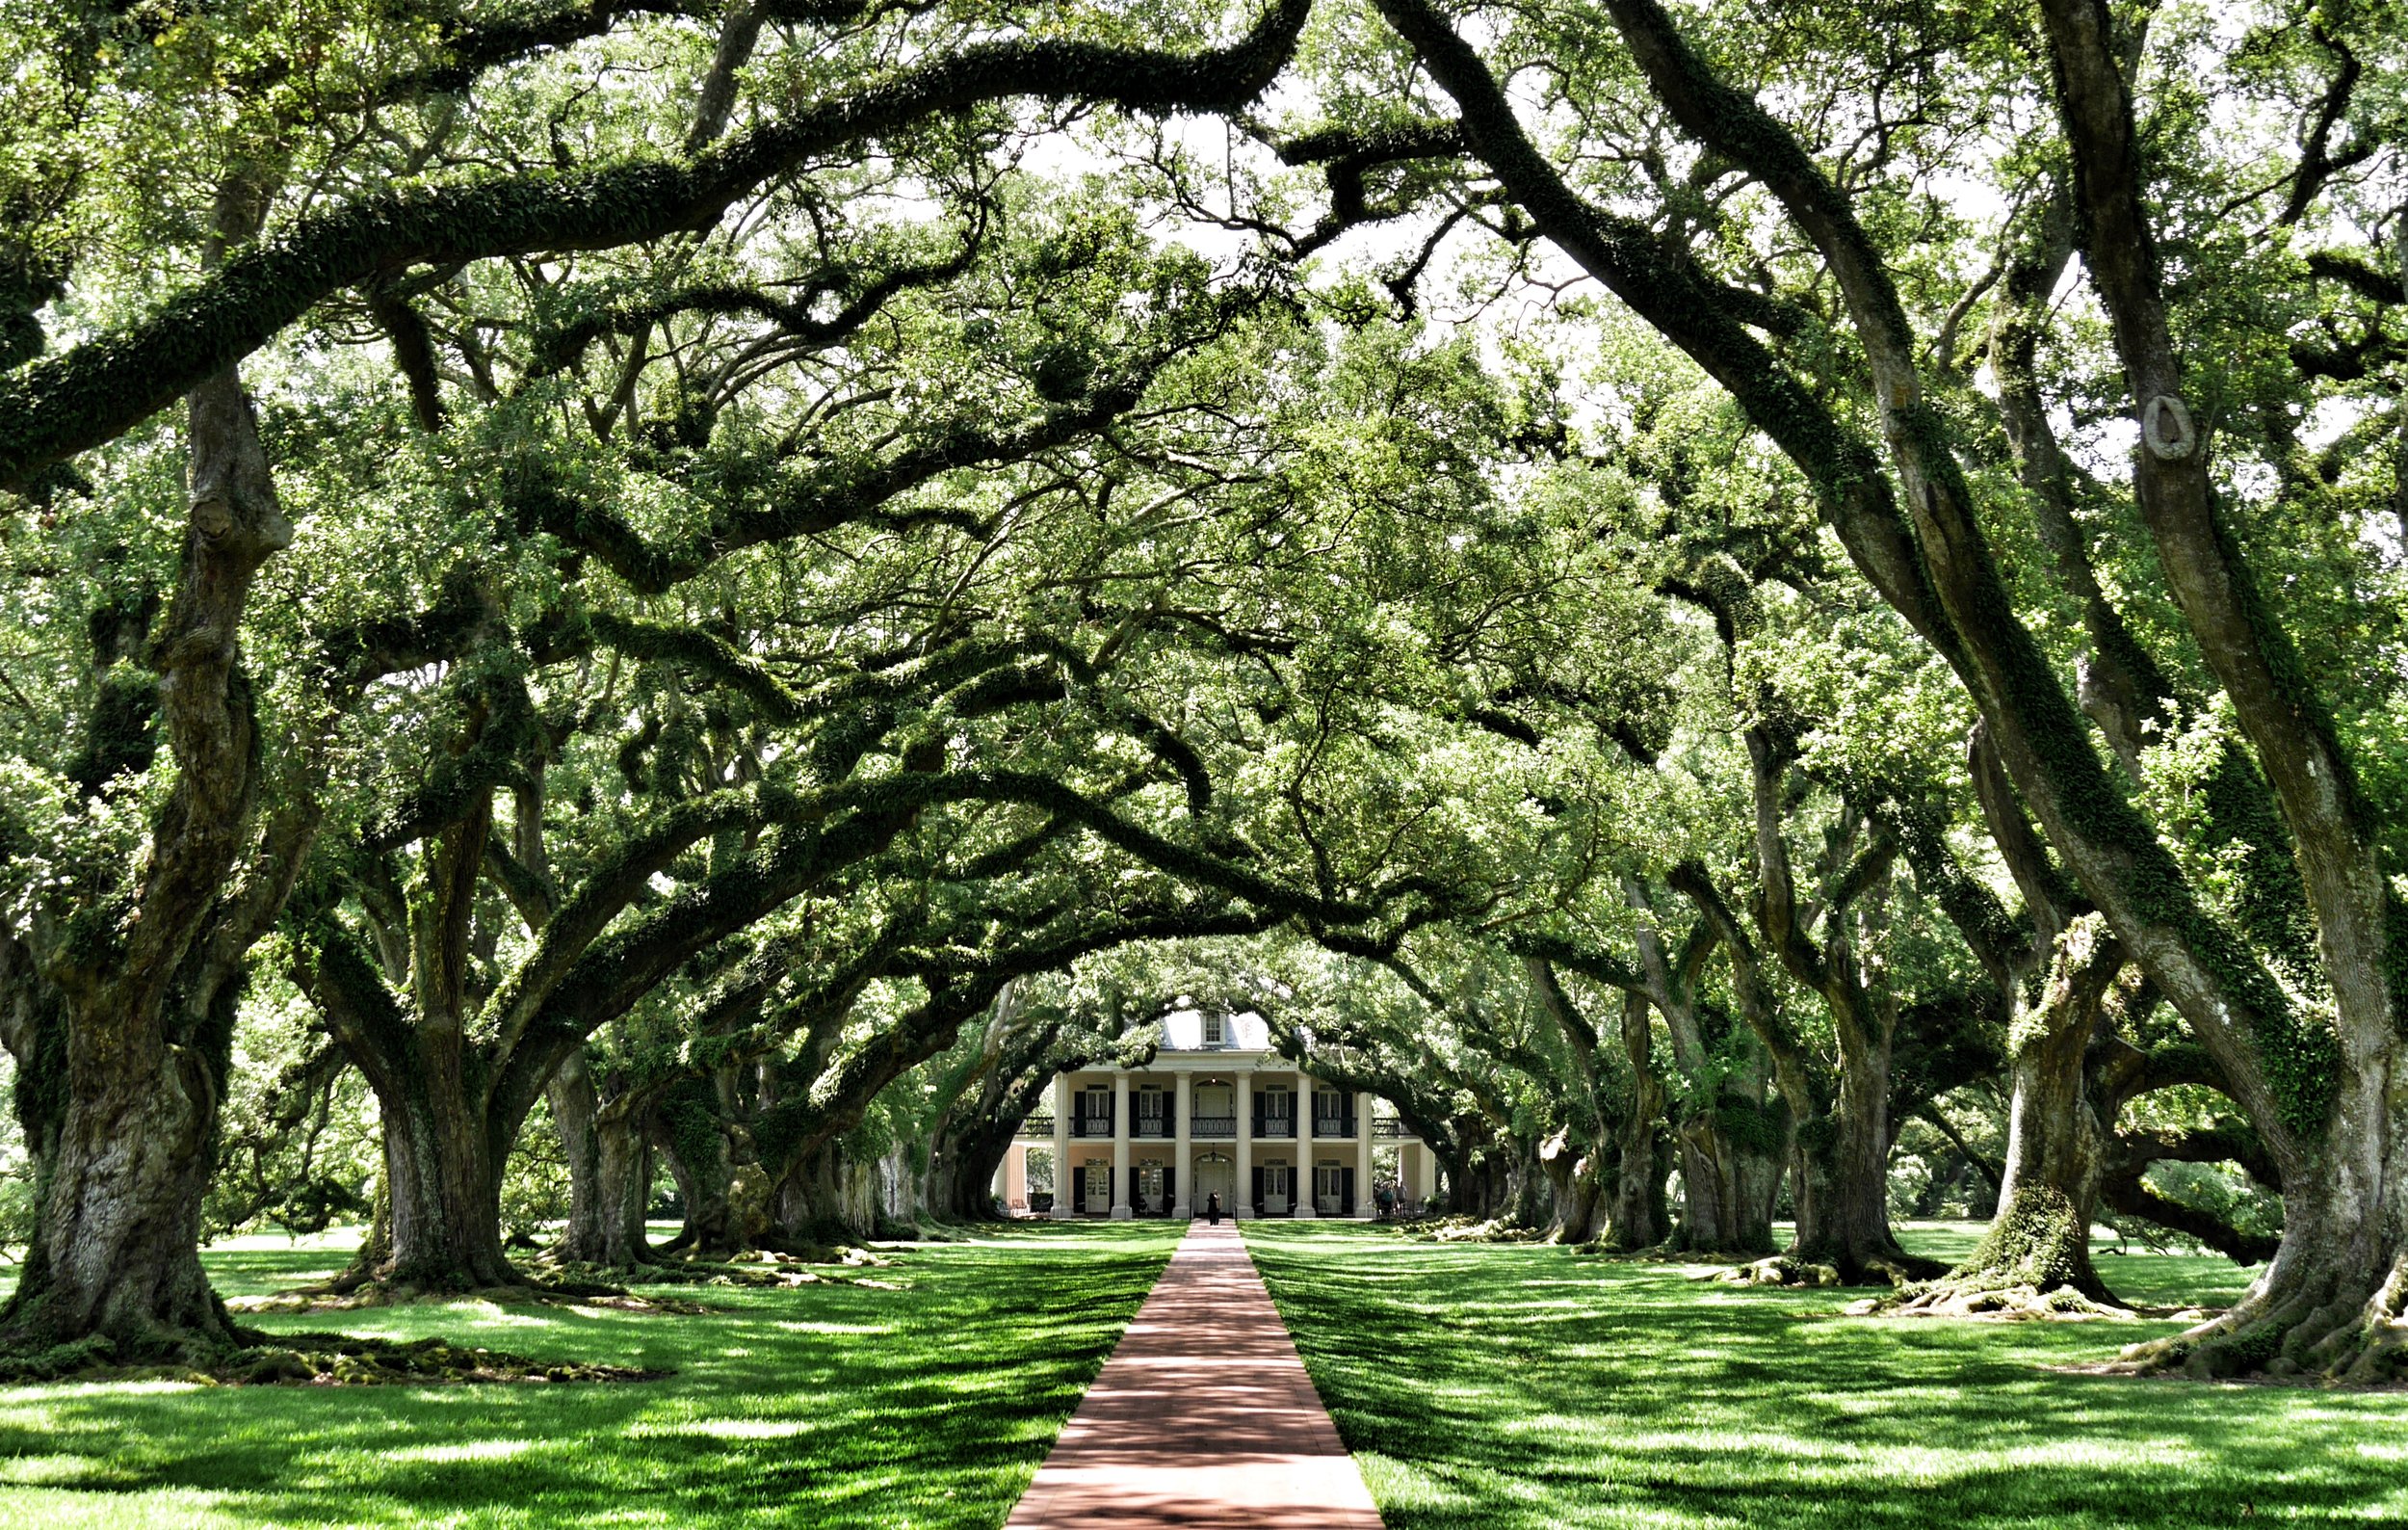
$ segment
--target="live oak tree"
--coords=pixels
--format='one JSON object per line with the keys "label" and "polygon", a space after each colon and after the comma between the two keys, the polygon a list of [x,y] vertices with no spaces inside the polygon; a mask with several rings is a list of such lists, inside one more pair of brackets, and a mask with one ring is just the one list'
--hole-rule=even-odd
{"label": "live oak tree", "polygon": [[[195,1254],[229,1093],[244,1103],[228,1205],[265,1207],[275,1164],[358,1068],[380,1101],[383,1215],[361,1274],[433,1287],[506,1283],[497,1188],[528,1113],[547,1098],[574,1181],[568,1258],[633,1267],[655,1158],[688,1193],[688,1248],[723,1254],[848,1208],[847,1144],[932,1138],[928,1201],[963,1213],[1060,1044],[1034,994],[1191,940],[1269,975],[1279,1045],[1322,1077],[1390,1096],[1444,1161],[1459,1209],[1623,1245],[1763,1253],[1779,1205],[1846,1275],[1914,1272],[1886,1222],[1899,1123],[1962,1121],[1968,1082],[2008,1098],[1992,1234],[1925,1306],[2106,1299],[2083,1251],[2096,1207],[2264,1252],[2150,1166],[2235,1163],[2284,1198],[2280,1244],[2240,1307],[2133,1362],[2381,1379],[2408,1334],[2408,1127],[2400,1114],[2403,471],[2400,38],[2378,10],[2266,0],[2210,31],[2146,8],[1485,7],[1285,0],[1259,11],[758,3],[103,13],[12,0],[0,7],[0,462],[3,1031],[39,1181],[35,1243],[0,1339],[40,1373],[102,1357],[206,1359],[237,1344]],[[290,1080],[228,1082],[236,1025],[291,1024],[290,975],[337,1043],[289,1038]],[[1085,179],[1026,171],[1039,138],[1067,145]]]}
{"label": "live oak tree", "polygon": [[[255,578],[294,536],[237,364],[348,290],[365,287],[426,407],[427,335],[408,316],[408,273],[674,238],[829,154],[981,102],[1058,95],[1154,109],[1239,104],[1261,90],[1285,55],[1304,8],[1296,4],[1221,52],[1168,53],[1072,40],[972,44],[888,79],[866,80],[840,45],[824,72],[796,74],[801,105],[721,144],[623,158],[608,140],[593,146],[608,168],[442,173],[412,189],[381,189],[459,132],[512,131],[509,92],[480,114],[477,83],[546,48],[610,32],[627,19],[614,7],[484,28],[387,17],[390,47],[365,60],[233,15],[174,29],[161,47],[147,13],[96,24],[64,13],[32,13],[8,29],[20,61],[11,84],[56,132],[43,162],[11,165],[11,197],[49,215],[17,240],[10,373],[0,380],[0,487],[56,498],[62,460],[138,433],[166,404],[189,394],[184,549],[159,578],[160,617],[111,622],[96,672],[138,661],[92,710],[103,752],[80,771],[51,764],[46,780],[136,778],[118,812],[145,825],[146,855],[76,845],[77,880],[24,908],[12,1043],[28,1081],[23,1114],[42,1160],[43,1231],[4,1324],[18,1353],[104,1343],[122,1355],[202,1355],[232,1339],[194,1253],[231,1007],[248,952],[274,923],[314,831],[311,790],[260,794],[259,720],[238,653]],[[214,191],[184,209],[204,232],[176,251],[199,272],[165,303],[142,314],[139,283],[106,287],[98,230],[141,205],[114,176],[94,190],[73,168],[105,145],[129,151],[105,163],[144,171],[176,160]],[[29,361],[43,305],[79,300],[87,285],[98,296],[87,339]],[[76,809],[31,825],[19,867],[34,866]],[[337,669],[354,688],[379,673],[355,647]],[[708,100],[728,92],[701,60],[695,83]],[[728,38],[724,76],[759,38]],[[806,58],[818,12],[791,19]],[[382,136],[394,114],[418,118],[417,131]],[[153,703],[165,750],[145,745]]]}
{"label": "live oak tree", "polygon": [[[1605,6],[1610,34],[1542,12],[1498,35],[1502,58],[1539,48],[1577,63],[1551,75],[1550,94],[1585,132],[1641,138],[1636,151],[1584,157],[1614,169],[1610,187],[1577,184],[1522,122],[1493,63],[1448,15],[1421,0],[1383,0],[1375,9],[1430,83],[1398,104],[1433,129],[1406,147],[1416,159],[1461,152],[1540,235],[1702,365],[1799,468],[1853,565],[1957,673],[2041,832],[2147,975],[2193,1029],[2280,1165],[2288,1211],[2284,1248],[2247,1303],[2141,1360],[2186,1360],[2209,1372],[2271,1366],[2366,1378],[2387,1373],[2400,1350],[2400,1130],[2387,1093],[2397,1043],[2394,814],[2358,763],[2385,727],[2343,725],[2309,668],[2313,650],[2356,673],[2381,673],[2382,637],[2337,632],[2312,604],[2284,601],[2262,572],[2286,557],[2242,533],[2245,511],[2286,517],[2327,496],[2276,468],[2271,495],[2220,463],[2247,460],[2255,425],[2285,407],[2252,400],[2224,434],[2177,334],[2215,332],[2221,308],[2186,305],[2166,278],[2164,205],[2199,206],[2188,172],[2205,161],[2251,189],[2230,202],[2267,222],[2251,255],[2306,223],[2346,238],[2347,169],[2392,152],[2381,112],[2352,107],[2369,59],[2388,71],[2396,40],[2364,21],[2323,26],[2317,49],[2290,49],[2287,84],[2316,82],[2300,115],[2227,156],[2200,156],[2195,133],[2163,134],[2144,148],[2134,107],[2152,87],[2179,113],[2194,79],[2230,67],[2262,89],[2285,72],[2256,67],[2282,19],[2272,9],[2236,50],[2118,28],[2105,6],[2081,0],[2045,5],[2037,37],[2005,16],[1956,16],[1894,66],[1870,28],[1799,26],[1782,43],[1884,76],[1935,113],[1777,116],[1747,89],[1780,51],[1640,0]],[[2286,973],[2180,855],[2093,739],[2062,663],[2043,647],[2005,576],[1995,527],[2024,508],[1985,474],[1979,409],[1932,360],[1980,292],[1941,297],[1907,254],[1904,214],[1934,204],[1926,166],[2013,175],[2027,153],[2062,154],[2082,266],[2124,382],[2110,398],[2140,434],[2121,503],[2133,507],[2155,559],[2148,580],[2174,610],[2162,627],[2254,767],[2235,793],[2290,843],[2261,844],[2267,862],[2296,869],[2317,951],[2312,974]],[[1754,222],[1793,230],[1813,258],[1789,277],[1718,237]],[[2306,272],[2259,260],[2230,286],[2261,304],[2295,294]],[[1980,135],[1921,131],[1951,116],[1978,83]],[[1807,339],[1827,335],[1846,346],[1852,373],[1843,380]],[[1636,86],[1652,109],[1634,124],[1628,95],[1590,91],[1609,80]],[[2022,103],[2056,113],[2063,134],[2023,118]],[[1962,66],[1951,75],[1918,68],[1933,53]],[[2291,400],[2307,389],[2271,373]]]}

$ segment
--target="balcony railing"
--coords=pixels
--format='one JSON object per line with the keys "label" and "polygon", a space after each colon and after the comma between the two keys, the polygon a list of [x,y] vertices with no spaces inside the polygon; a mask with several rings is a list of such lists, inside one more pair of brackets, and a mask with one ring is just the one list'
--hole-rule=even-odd
{"label": "balcony railing", "polygon": [[[1237,1136],[1235,1117],[1191,1116],[1188,1135],[1196,1140],[1232,1140]],[[1356,1119],[1315,1118],[1311,1134],[1319,1140],[1345,1140],[1356,1137]],[[1266,1117],[1256,1125],[1254,1140],[1291,1140],[1296,1135],[1294,1118]],[[1109,1139],[1112,1134],[1112,1123],[1109,1119],[1073,1117],[1070,1136],[1081,1139]],[[1176,1135],[1174,1121],[1140,1119],[1133,1124],[1132,1135],[1134,1140],[1169,1140]],[[1033,1115],[1024,1119],[1016,1134],[1021,1140],[1051,1140],[1056,1119],[1050,1115]],[[1372,1134],[1376,1140],[1393,1141],[1418,1137],[1396,1118],[1376,1118],[1372,1124]]]}

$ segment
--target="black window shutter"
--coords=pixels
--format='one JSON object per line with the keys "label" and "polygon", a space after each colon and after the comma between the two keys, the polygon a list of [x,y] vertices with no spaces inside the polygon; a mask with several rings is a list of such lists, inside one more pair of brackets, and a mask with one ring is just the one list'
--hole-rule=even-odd
{"label": "black window shutter", "polygon": [[1355,1206],[1356,1183],[1356,1169],[1349,1167],[1343,1170],[1341,1200],[1341,1215],[1352,1216]]}
{"label": "black window shutter", "polygon": [[1175,1182],[1175,1169],[1165,1169],[1164,1174],[1164,1192],[1165,1210],[1176,1205],[1178,1200]]}
{"label": "black window shutter", "polygon": [[1071,1170],[1071,1197],[1069,1209],[1076,1211],[1084,1211],[1086,1199],[1085,1183],[1086,1171],[1084,1167],[1078,1167]]}
{"label": "black window shutter", "polygon": [[1252,1168],[1251,1176],[1251,1202],[1255,1215],[1259,1217],[1263,1214],[1265,1172],[1261,1166]]}

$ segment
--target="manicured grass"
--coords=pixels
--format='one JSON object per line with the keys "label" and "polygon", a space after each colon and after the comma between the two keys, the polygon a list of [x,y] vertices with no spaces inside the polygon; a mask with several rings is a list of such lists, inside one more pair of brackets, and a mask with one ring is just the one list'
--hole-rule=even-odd
{"label": "manicured grass", "polygon": [[[255,1320],[270,1330],[332,1329],[402,1339],[432,1335],[555,1359],[578,1359],[677,1371],[667,1380],[624,1385],[217,1388],[151,1383],[0,1389],[0,1527],[344,1525],[543,1526],[997,1526],[1005,1517],[1164,1263],[1180,1228],[1129,1225],[1010,1227],[964,1244],[900,1250],[889,1267],[856,1272],[898,1288],[826,1284],[797,1289],[655,1288],[720,1308],[701,1316],[456,1304]],[[282,1288],[340,1265],[341,1249],[253,1239],[211,1253],[213,1275],[229,1296]]]}
{"label": "manicured grass", "polygon": [[[1722,1287],[1688,1279],[1681,1266],[1617,1262],[1541,1246],[1427,1244],[1366,1226],[1250,1224],[1246,1239],[1342,1435],[1357,1454],[1389,1530],[1445,1527],[1706,1526],[2180,1527],[2270,1522],[2408,1523],[2408,1392],[2366,1394],[2059,1374],[2047,1367],[2091,1363],[2175,1325],[1850,1319],[1835,1315],[1862,1291],[1791,1292]],[[2120,1294],[2144,1303],[2230,1302],[2247,1278],[2224,1261],[2137,1253],[2100,1261]],[[1969,1248],[1976,1228],[1922,1228],[1909,1241],[1942,1257]]]}

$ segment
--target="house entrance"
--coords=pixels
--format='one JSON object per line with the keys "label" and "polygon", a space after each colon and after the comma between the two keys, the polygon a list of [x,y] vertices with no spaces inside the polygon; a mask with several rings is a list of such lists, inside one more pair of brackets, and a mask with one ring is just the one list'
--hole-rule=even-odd
{"label": "house entrance", "polygon": [[1209,1153],[1197,1158],[1191,1204],[1195,1215],[1203,1216],[1208,1198],[1217,1192],[1224,1215],[1234,1215],[1237,1203],[1234,1194],[1234,1162],[1226,1154]]}
{"label": "house entrance", "polygon": [[1151,1215],[1166,1214],[1169,1204],[1169,1170],[1159,1161],[1147,1160],[1136,1168],[1138,1209]]}
{"label": "house entrance", "polygon": [[1355,1170],[1325,1162],[1314,1169],[1314,1193],[1316,1209],[1324,1215],[1352,1215]]}
{"label": "house entrance", "polygon": [[1286,1215],[1290,1213],[1293,1191],[1293,1171],[1286,1165],[1268,1165],[1261,1171],[1263,1181],[1261,1205],[1262,1213],[1267,1216]]}

